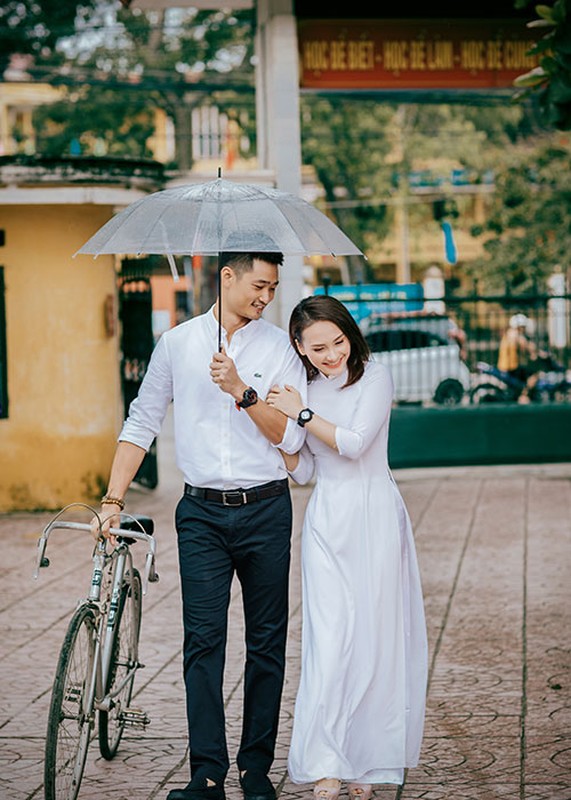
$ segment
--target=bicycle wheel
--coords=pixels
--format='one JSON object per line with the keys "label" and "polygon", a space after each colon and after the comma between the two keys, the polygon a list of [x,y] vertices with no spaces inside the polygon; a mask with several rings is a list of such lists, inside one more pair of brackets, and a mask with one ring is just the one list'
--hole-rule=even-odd
{"label": "bicycle wheel", "polygon": [[78,608],[71,620],[60,652],[49,710],[44,767],[44,787],[46,800],[75,800],[81,783],[93,724],[93,720],[88,695],[93,673],[96,639],[96,624],[94,610],[85,605]]}
{"label": "bicycle wheel", "polygon": [[[135,674],[134,669],[138,659],[138,642],[140,629],[142,596],[141,581],[138,570],[134,569],[132,575],[127,573],[124,580],[116,620],[112,650],[112,655],[106,692],[111,693],[125,681],[124,685],[113,698],[110,711],[99,711],[99,743],[101,755],[110,761],[116,754],[126,723],[124,712],[128,707],[131,699]],[[131,670],[130,678],[125,679]]]}

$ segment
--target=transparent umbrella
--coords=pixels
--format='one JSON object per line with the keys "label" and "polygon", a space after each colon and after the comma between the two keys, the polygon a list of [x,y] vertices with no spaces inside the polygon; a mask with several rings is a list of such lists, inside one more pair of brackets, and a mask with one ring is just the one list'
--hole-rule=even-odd
{"label": "transparent umbrella", "polygon": [[[162,254],[167,256],[174,278],[178,280],[175,255],[218,255],[222,252],[281,252],[285,255],[364,255],[333,221],[311,204],[294,194],[262,186],[234,182],[219,177],[211,182],[178,186],[153,193],[133,203],[117,214],[97,231],[75,254]],[[221,346],[221,304],[219,322],[219,350]],[[221,303],[219,278],[219,299]]]}

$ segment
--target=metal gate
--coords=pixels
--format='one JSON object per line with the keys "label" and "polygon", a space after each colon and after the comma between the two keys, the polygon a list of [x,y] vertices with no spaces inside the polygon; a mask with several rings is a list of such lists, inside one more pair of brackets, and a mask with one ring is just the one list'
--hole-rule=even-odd
{"label": "metal gate", "polygon": [[[337,294],[357,319],[376,359],[387,364],[391,370],[395,386],[395,404],[392,414],[389,453],[393,467],[571,461],[571,295],[564,286],[558,294],[534,291],[516,295],[509,292],[485,296],[477,291],[428,299],[420,296],[411,301],[393,295],[377,299],[379,286],[365,287],[347,302],[347,287],[324,287],[325,293]],[[521,404],[524,379],[500,370],[499,352],[503,337],[517,318],[525,320],[526,336],[532,343],[535,354],[529,367],[535,376],[526,389],[528,396],[527,404]]]}
{"label": "metal gate", "polygon": [[[119,287],[119,312],[121,323],[121,348],[122,356],[121,365],[122,385],[125,416],[127,416],[130,405],[137,395],[148,365],[154,346],[152,326],[152,294],[150,276],[144,273],[144,261],[136,261],[124,262]],[[155,439],[145,457],[133,481],[153,490],[158,485],[157,451]],[[140,263],[139,274],[133,270],[132,265]]]}

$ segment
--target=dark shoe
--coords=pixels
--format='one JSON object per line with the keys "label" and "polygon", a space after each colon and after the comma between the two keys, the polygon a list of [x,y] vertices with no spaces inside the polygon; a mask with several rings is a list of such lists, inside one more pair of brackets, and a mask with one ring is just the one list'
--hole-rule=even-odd
{"label": "dark shoe", "polygon": [[270,780],[266,774],[259,770],[253,769],[248,769],[240,779],[240,783],[244,796],[244,800],[276,800],[276,795],[275,790]]}
{"label": "dark shoe", "polygon": [[174,789],[168,792],[166,800],[225,800],[225,793],[223,785],[219,785],[207,786],[205,781],[195,781],[190,782],[187,786],[181,789]]}

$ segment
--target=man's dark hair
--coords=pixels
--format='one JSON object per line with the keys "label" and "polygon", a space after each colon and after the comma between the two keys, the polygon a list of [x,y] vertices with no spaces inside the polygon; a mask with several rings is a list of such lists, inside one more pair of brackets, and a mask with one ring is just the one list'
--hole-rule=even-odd
{"label": "man's dark hair", "polygon": [[334,297],[323,295],[318,295],[305,298],[298,303],[291,313],[289,327],[290,339],[306,369],[308,380],[312,380],[319,374],[319,370],[311,363],[307,356],[301,354],[297,348],[297,343],[301,343],[303,331],[312,324],[318,321],[328,321],[334,323],[343,333],[349,341],[351,349],[347,364],[348,374],[347,380],[344,386],[349,386],[357,382],[363,376],[365,363],[370,357],[370,350],[358,325],[344,304]]}
{"label": "man's dark hair", "polygon": [[278,266],[282,266],[284,257],[281,252],[230,252],[221,252],[219,255],[219,267],[229,266],[237,275],[242,276],[245,272],[253,270],[253,260],[260,260]]}

